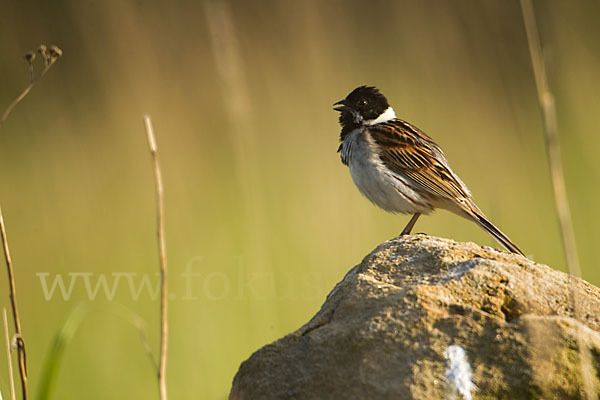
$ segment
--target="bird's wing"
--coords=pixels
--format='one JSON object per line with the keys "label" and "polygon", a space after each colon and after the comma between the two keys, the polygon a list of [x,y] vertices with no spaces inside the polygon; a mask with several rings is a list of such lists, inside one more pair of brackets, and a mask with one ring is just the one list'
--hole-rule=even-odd
{"label": "bird's wing", "polygon": [[393,172],[412,181],[427,192],[433,195],[451,199],[462,198],[470,198],[470,192],[464,183],[453,173],[441,148],[428,136],[418,128],[400,119],[395,119],[390,121],[372,126],[368,130],[375,143],[382,162]]}

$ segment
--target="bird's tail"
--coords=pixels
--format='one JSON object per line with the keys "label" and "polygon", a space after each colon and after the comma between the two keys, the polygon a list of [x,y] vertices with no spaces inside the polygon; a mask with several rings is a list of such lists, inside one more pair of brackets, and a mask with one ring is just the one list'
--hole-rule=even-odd
{"label": "bird's tail", "polygon": [[477,206],[471,202],[469,209],[467,212],[474,222],[478,224],[482,228],[486,231],[492,236],[504,247],[511,252],[517,254],[524,255],[524,253],[501,231],[488,220],[483,213],[479,210]]}

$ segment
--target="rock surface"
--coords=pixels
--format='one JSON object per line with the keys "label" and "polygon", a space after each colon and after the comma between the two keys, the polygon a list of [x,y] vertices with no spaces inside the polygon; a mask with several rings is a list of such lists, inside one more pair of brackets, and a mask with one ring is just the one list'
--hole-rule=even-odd
{"label": "rock surface", "polygon": [[513,399],[579,399],[598,398],[600,383],[600,290],[586,282],[519,256],[480,247],[472,243],[460,243],[419,234],[385,242],[371,253],[336,285],[317,314],[298,330],[260,349],[242,364],[234,379],[230,399]]}

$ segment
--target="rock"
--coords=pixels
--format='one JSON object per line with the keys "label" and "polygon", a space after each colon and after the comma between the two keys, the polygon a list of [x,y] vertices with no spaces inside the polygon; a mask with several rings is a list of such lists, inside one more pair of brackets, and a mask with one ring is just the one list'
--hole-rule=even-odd
{"label": "rock", "polygon": [[600,290],[586,282],[519,256],[475,245],[421,235],[400,237],[383,243],[348,273],[332,290],[319,312],[304,326],[279,340],[260,349],[242,364],[234,379],[230,399],[483,399],[585,399],[598,398],[600,383]]}

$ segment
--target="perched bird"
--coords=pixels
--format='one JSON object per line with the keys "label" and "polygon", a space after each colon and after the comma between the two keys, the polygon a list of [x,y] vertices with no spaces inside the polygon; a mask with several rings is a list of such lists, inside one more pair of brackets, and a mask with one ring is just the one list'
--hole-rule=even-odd
{"label": "perched bird", "polygon": [[341,112],[339,121],[342,127],[339,150],[342,162],[349,167],[352,178],[361,193],[376,205],[389,212],[395,213],[414,214],[401,234],[408,235],[421,214],[428,214],[437,208],[445,209],[474,222],[490,234],[509,251],[523,255],[522,251],[503,233],[490,222],[472,200],[470,191],[457,175],[452,171],[442,150],[432,139],[417,127],[396,117],[386,98],[377,88],[370,86],[360,86],[354,90],[344,99],[334,104],[334,110]]}

